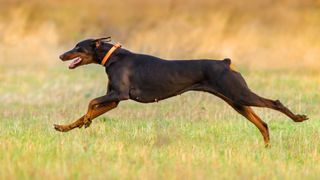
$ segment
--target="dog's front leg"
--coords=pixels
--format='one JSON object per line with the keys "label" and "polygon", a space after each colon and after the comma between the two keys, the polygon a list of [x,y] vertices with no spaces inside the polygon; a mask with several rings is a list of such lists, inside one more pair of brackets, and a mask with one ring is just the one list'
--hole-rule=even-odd
{"label": "dog's front leg", "polygon": [[[88,113],[80,118],[76,121],[70,124],[64,125],[54,125],[54,127],[57,131],[66,132],[71,130],[75,128],[80,128],[84,125],[86,126],[84,127],[89,127],[90,123],[91,125],[91,120],[109,111],[110,110],[115,108],[118,104],[118,102],[112,102],[110,103],[104,104],[97,107],[90,111],[90,116],[89,115]],[[87,120],[84,119],[88,118],[87,119]],[[90,117],[91,116],[91,119]]]}
{"label": "dog's front leg", "polygon": [[82,127],[83,125],[83,123],[85,115],[83,116],[77,120],[72,123],[64,125],[62,125],[54,124],[55,131],[56,130],[62,132],[66,132],[78,127]]}
{"label": "dog's front leg", "polygon": [[[116,94],[115,91],[113,91],[107,94],[107,95],[96,98],[90,101],[89,105],[88,106],[88,110],[83,120],[83,124],[85,127],[86,128],[90,126],[91,122],[94,118],[98,116],[102,113],[102,114],[106,111],[104,110],[110,108],[112,109],[117,106],[118,102],[122,100],[129,99],[127,98],[123,98],[123,96],[119,96],[117,92]],[[106,108],[99,109],[101,108],[99,107],[104,107]],[[112,103],[116,103],[117,104],[112,104]]]}
{"label": "dog's front leg", "polygon": [[89,127],[93,119],[110,110],[116,108],[119,102],[119,101],[110,102],[104,103],[103,101],[99,101],[99,98],[92,100],[89,104],[88,110],[87,114],[83,116],[83,124],[80,126],[78,127],[81,128],[84,124],[85,128]]}
{"label": "dog's front leg", "polygon": [[76,121],[70,124],[66,125],[54,125],[54,127],[57,131],[66,132],[73,129],[77,127],[80,128],[84,125],[86,126],[84,127],[89,127],[90,124],[93,119],[110,110],[114,108],[118,105],[119,101],[129,99],[121,96],[117,96],[117,95],[113,93],[111,93],[104,96],[94,99],[89,103],[88,110],[86,114]]}

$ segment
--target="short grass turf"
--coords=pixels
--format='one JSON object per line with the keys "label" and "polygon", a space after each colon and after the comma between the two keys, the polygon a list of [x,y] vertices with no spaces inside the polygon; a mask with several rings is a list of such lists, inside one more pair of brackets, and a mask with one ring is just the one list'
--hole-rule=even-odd
{"label": "short grass turf", "polygon": [[310,120],[300,123],[295,123],[284,115],[269,109],[254,108],[258,115],[269,124],[271,139],[271,148],[264,148],[262,137],[257,128],[218,98],[209,94],[198,92],[189,92],[177,97],[151,104],[141,104],[131,101],[121,102],[117,108],[94,120],[88,129],[76,129],[67,133],[59,133],[52,128],[54,123],[62,124],[72,122],[84,114],[89,100],[102,95],[106,92],[107,79],[102,68],[95,66],[82,67],[70,72],[63,66],[52,66],[40,68],[35,65],[22,68],[15,66],[1,68],[0,89],[0,179],[90,179],[210,179],[214,178],[225,179],[318,179],[320,174],[320,115],[319,110],[320,94],[320,72],[309,71],[279,70],[256,71],[240,69],[252,90],[265,97],[279,99],[294,112],[308,115]]}

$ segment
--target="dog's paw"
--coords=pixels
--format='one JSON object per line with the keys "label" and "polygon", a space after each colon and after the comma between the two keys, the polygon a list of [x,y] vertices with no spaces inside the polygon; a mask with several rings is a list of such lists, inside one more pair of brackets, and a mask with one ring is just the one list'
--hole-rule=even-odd
{"label": "dog's paw", "polygon": [[265,143],[265,146],[263,146],[267,149],[271,148],[271,144],[269,143]]}
{"label": "dog's paw", "polygon": [[60,125],[54,124],[54,129],[60,132],[66,132],[70,130],[67,126]]}
{"label": "dog's paw", "polygon": [[92,122],[91,119],[86,116],[85,115],[83,122],[84,127],[87,128],[91,125]]}
{"label": "dog's paw", "polygon": [[302,122],[309,119],[306,115],[298,115],[300,114],[296,115],[294,121],[297,122]]}

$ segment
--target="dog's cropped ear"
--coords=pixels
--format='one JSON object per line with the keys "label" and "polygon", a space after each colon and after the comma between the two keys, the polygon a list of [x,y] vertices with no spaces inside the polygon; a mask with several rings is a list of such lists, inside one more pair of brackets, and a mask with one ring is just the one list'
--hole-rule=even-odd
{"label": "dog's cropped ear", "polygon": [[94,42],[96,47],[99,47],[102,43],[103,42],[110,42],[111,41],[111,37],[105,37],[103,38],[99,38],[94,40],[93,42]]}

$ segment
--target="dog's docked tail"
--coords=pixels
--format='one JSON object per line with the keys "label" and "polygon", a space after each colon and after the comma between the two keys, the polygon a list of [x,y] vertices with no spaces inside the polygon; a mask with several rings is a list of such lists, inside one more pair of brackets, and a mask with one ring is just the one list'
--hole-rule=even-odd
{"label": "dog's docked tail", "polygon": [[226,58],[222,60],[229,65],[231,65],[231,59],[230,58]]}
{"label": "dog's docked tail", "polygon": [[231,64],[231,59],[230,58],[226,58],[222,60],[229,66],[229,68],[233,71],[235,71],[235,69],[232,63]]}

